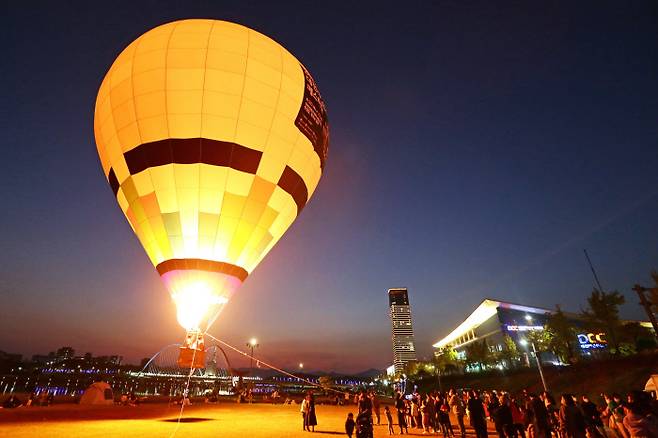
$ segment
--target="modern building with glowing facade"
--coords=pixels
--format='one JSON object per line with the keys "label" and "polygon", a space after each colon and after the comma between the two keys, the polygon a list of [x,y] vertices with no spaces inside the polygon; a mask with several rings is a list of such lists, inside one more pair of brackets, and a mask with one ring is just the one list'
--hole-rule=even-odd
{"label": "modern building with glowing facade", "polygon": [[[433,346],[437,351],[448,347],[454,349],[461,358],[465,358],[467,346],[476,341],[486,340],[489,351],[503,351],[505,336],[509,336],[517,345],[519,351],[529,353],[530,348],[524,340],[529,332],[536,330],[543,330],[549,317],[555,310],[516,304],[486,298],[468,317],[446,336],[436,342]],[[578,346],[577,351],[584,355],[591,355],[593,351],[607,348],[608,343],[604,332],[600,331],[591,332],[587,330],[585,322],[580,315],[562,311],[570,322],[577,330],[577,334],[573,344]],[[547,352],[542,355],[542,362],[557,362],[557,358],[552,354]],[[636,322],[646,328],[651,329],[650,323],[639,321],[621,321],[625,323]]]}
{"label": "modern building with glowing facade", "polygon": [[473,342],[485,340],[492,351],[502,351],[504,344],[504,336],[508,335],[522,348],[520,341],[527,332],[534,330],[542,330],[548,317],[553,312],[548,309],[521,305],[489,299],[485,299],[467,318],[446,336],[435,343],[432,347],[439,349],[450,347],[454,349],[460,357],[464,357],[466,347]]}
{"label": "modern building with glowing facade", "polygon": [[406,288],[388,289],[390,315],[392,326],[392,340],[393,346],[394,368],[396,373],[402,372],[406,363],[416,360],[416,353],[413,330],[411,311],[408,296],[408,292]]}

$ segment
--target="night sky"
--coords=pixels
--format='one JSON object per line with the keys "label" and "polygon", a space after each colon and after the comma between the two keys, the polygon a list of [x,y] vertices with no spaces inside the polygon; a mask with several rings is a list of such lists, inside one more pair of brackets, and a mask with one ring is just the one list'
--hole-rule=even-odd
{"label": "night sky", "polygon": [[312,72],[327,104],[331,134],[329,157],[318,189],[303,213],[238,292],[210,332],[241,347],[252,335],[260,339],[259,355],[287,368],[304,361],[306,369],[353,371],[386,367],[392,360],[386,291],[389,287],[408,286],[420,356],[487,297],[530,305],[580,310],[594,282],[582,250],[587,248],[605,289],[619,289],[628,299],[621,316],[642,319],[643,313],[630,289],[635,282],[649,283],[651,269],[658,269],[658,10],[655,2],[461,2],[287,2],[215,1],[155,2],[15,2],[3,5],[1,33],[4,44],[2,63],[0,194],[4,206],[0,219],[0,350],[32,355],[69,344],[82,353],[120,354],[135,362],[182,338],[173,303],[122,214],[103,175],[93,136],[93,107],[100,82],[118,53],[140,34],[160,24],[182,18],[212,18],[238,22],[266,34],[284,45]]}

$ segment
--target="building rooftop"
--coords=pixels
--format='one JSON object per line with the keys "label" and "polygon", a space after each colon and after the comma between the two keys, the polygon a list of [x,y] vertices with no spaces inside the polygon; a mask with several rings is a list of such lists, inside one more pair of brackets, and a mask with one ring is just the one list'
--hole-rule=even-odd
{"label": "building rooftop", "polygon": [[[433,344],[433,348],[442,348],[448,345],[453,341],[473,330],[496,314],[499,307],[535,314],[551,314],[556,311],[545,308],[528,306],[486,298],[480,304],[461,324],[446,336]],[[622,323],[637,323],[644,327],[652,329],[651,323],[647,321],[622,320]],[[577,313],[562,311],[568,318],[580,319],[583,317]]]}
{"label": "building rooftop", "polygon": [[540,314],[553,313],[554,311],[549,309],[536,307],[526,306],[487,298],[483,300],[477,308],[456,328],[445,337],[433,344],[433,348],[442,348],[480,325],[496,314],[498,307],[511,309],[529,313]]}

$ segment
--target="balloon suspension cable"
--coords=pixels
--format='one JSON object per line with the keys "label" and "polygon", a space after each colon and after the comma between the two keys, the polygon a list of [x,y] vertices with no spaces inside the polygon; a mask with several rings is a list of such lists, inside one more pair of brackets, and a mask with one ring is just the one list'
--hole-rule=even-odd
{"label": "balloon suspension cable", "polygon": [[183,394],[181,401],[181,406],[178,417],[175,429],[170,436],[170,438],[174,438],[180,426],[181,421],[185,405],[186,398],[188,397],[189,388],[192,376],[194,372],[194,361],[196,354],[196,348],[194,348],[193,351],[192,359],[188,376]]}
{"label": "balloon suspension cable", "polygon": [[223,307],[222,305],[215,313],[213,317],[208,320],[204,334],[206,334],[210,328],[216,321],[218,318],[220,314],[223,309]]}
{"label": "balloon suspension cable", "polygon": [[285,375],[291,377],[315,387],[345,395],[350,393],[338,390],[324,386],[293,374],[268,363],[260,359],[257,359],[248,353],[241,350],[221,340],[206,332],[204,335],[212,339],[226,347],[244,356],[256,361],[258,365],[259,363],[266,367]]}

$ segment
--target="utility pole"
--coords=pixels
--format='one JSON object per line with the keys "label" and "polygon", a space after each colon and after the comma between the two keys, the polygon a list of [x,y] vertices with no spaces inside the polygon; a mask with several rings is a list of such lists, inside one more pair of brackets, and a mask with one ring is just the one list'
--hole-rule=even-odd
{"label": "utility pole", "polygon": [[545,392],[548,392],[548,388],[545,380],[539,354],[537,350],[536,349],[534,341],[531,341],[533,352],[535,356],[539,372],[543,387]]}
{"label": "utility pole", "polygon": [[[548,392],[548,387],[544,376],[540,358],[539,353],[536,348],[534,340],[530,341],[526,339],[521,339],[520,342],[522,345],[526,346],[529,344],[531,345],[533,353],[534,353],[538,369],[544,390],[544,391]],[[527,359],[527,353],[525,353],[526,357]],[[529,360],[528,363],[529,366]]]}
{"label": "utility pole", "polygon": [[604,292],[601,284],[589,256],[586,249],[583,249],[585,255],[593,275],[596,283],[598,286],[599,292],[603,293]]}
{"label": "utility pole", "polygon": [[652,308],[652,305],[658,305],[658,303],[653,303],[648,299],[646,297],[644,293],[647,292],[656,292],[658,287],[654,288],[648,288],[635,284],[632,290],[636,292],[640,300],[640,304],[645,310],[654,330],[654,335],[658,341],[658,323],[655,315]]}

